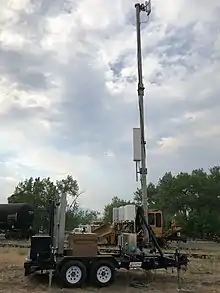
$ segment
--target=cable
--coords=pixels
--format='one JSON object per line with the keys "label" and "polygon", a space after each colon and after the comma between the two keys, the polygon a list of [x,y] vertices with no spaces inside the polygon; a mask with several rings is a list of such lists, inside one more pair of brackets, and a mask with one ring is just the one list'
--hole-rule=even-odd
{"label": "cable", "polygon": [[130,286],[135,288],[144,289],[144,288],[147,289],[149,285],[149,283],[143,281],[137,280],[133,280],[130,284]]}

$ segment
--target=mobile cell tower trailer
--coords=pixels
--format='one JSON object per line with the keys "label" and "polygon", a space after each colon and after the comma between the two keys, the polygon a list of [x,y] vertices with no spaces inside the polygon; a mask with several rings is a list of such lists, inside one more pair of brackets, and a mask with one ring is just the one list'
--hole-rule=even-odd
{"label": "mobile cell tower trailer", "polygon": [[[157,240],[153,231],[148,224],[147,211],[146,176],[146,172],[144,148],[145,141],[144,140],[143,94],[144,89],[142,80],[141,61],[140,30],[140,19],[139,15],[141,11],[145,11],[149,16],[150,10],[150,1],[145,4],[136,4],[138,47],[138,59],[139,79],[138,92],[140,109],[141,135],[142,139],[141,158],[142,164],[140,172],[142,178],[143,202],[143,207],[138,207],[136,211],[136,218],[141,225],[144,232],[148,232],[149,239],[154,248],[149,251],[142,251],[137,248],[136,241],[136,233],[120,233],[118,236],[118,244],[120,247],[119,253],[103,254],[99,249],[96,233],[69,234],[69,248],[64,248],[65,228],[66,194],[62,194],[59,202],[53,202],[52,205],[50,219],[50,232],[48,236],[33,236],[31,242],[30,253],[24,264],[25,274],[26,276],[37,271],[50,271],[50,283],[53,275],[57,275],[63,286],[72,288],[82,286],[88,278],[96,284],[100,286],[108,286],[114,281],[116,269],[124,268],[128,270],[132,268],[141,268],[146,270],[175,267],[179,270],[182,266],[186,266],[188,261],[187,256],[178,252],[174,253],[164,254],[158,244]],[[140,161],[137,157],[136,161]]]}
{"label": "mobile cell tower trailer", "polygon": [[[93,233],[74,234],[81,237],[70,247],[64,249],[65,225],[66,195],[62,194],[59,202],[53,202],[50,217],[50,232],[48,236],[33,236],[31,240],[31,245],[29,255],[24,263],[25,277],[37,271],[50,271],[50,284],[53,274],[59,279],[63,287],[70,287],[68,288],[80,287],[85,283],[88,278],[95,284],[102,287],[108,286],[114,281],[116,269],[124,268],[128,270],[132,268],[140,268],[147,270],[174,267],[178,269],[187,265],[188,261],[186,254],[174,253],[164,254],[158,244],[153,231],[150,226],[146,223],[143,208],[139,207],[137,210],[137,216],[142,224],[147,228],[153,244],[155,248],[154,251],[148,252],[140,251],[135,245],[135,238],[133,233],[122,233],[119,238],[120,250],[119,254],[104,254],[99,251],[97,242],[93,239],[97,239],[97,235]],[[88,235],[90,238],[90,245],[88,241]]]}

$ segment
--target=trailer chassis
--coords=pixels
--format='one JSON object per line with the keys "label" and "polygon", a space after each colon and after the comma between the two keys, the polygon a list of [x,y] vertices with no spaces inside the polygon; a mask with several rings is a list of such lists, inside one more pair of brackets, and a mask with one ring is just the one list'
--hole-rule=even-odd
{"label": "trailer chassis", "polygon": [[[94,257],[83,257],[61,256],[57,257],[54,261],[50,259],[42,261],[38,260],[34,261],[28,258],[24,264],[25,276],[27,276],[38,271],[52,271],[52,274],[57,276],[62,286],[70,288],[80,287],[89,279],[95,285],[102,287],[108,286],[115,281],[115,271],[122,268],[129,270],[132,269],[154,270],[164,268],[166,269],[170,267],[179,269],[183,266],[186,266],[188,261],[186,256],[182,254],[177,253],[175,254],[167,254],[162,257],[158,254],[151,254],[147,255],[141,254],[124,254],[119,257],[115,257],[111,255],[98,255]],[[75,277],[77,276],[81,276],[80,278]]]}
{"label": "trailer chassis", "polygon": [[[51,230],[52,235],[48,236],[33,236],[29,256],[24,263],[25,277],[37,271],[49,271],[52,279],[52,275],[56,275],[60,281],[63,287],[68,287],[72,288],[77,287],[81,287],[89,278],[94,284],[102,287],[109,286],[114,281],[115,275],[115,270],[123,268],[129,270],[138,268],[148,270],[175,267],[178,271],[183,266],[187,266],[188,260],[186,254],[180,254],[177,249],[175,253],[164,254],[159,246],[153,231],[150,226],[146,222],[143,209],[144,208],[140,207],[137,210],[137,217],[140,223],[146,227],[151,237],[154,249],[150,254],[136,249],[136,251],[131,253],[126,253],[122,249],[118,255],[106,254],[101,254],[99,253],[95,256],[86,257],[82,256],[72,256],[68,254],[68,250],[63,249],[61,254],[58,249],[54,249],[54,241],[53,232],[56,225],[51,224]],[[51,215],[51,221],[53,224],[55,218],[53,212]],[[59,242],[59,233],[55,234]],[[61,231],[61,235],[65,232]],[[158,253],[154,253],[157,249]],[[45,241],[48,244],[45,246]]]}

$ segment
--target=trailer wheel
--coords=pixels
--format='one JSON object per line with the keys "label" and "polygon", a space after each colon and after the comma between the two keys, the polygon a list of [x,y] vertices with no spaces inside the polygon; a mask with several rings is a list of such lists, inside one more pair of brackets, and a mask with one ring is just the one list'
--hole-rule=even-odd
{"label": "trailer wheel", "polygon": [[115,279],[115,268],[113,264],[111,262],[106,260],[105,262],[104,260],[93,264],[91,268],[90,274],[91,280],[94,284],[99,286],[102,287],[106,287],[113,283]]}
{"label": "trailer wheel", "polygon": [[82,287],[82,286],[85,281],[87,276],[87,272],[86,267],[82,262],[78,261],[70,260],[72,261],[69,261],[62,266],[60,272],[60,278],[62,283],[64,287],[71,288]]}

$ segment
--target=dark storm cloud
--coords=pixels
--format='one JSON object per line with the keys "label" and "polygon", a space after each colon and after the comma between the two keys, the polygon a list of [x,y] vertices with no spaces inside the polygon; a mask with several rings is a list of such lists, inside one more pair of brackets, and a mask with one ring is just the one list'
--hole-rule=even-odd
{"label": "dark storm cloud", "polygon": [[196,37],[194,33],[193,28],[195,24],[191,24],[186,26],[177,28],[173,25],[168,27],[166,32],[167,32],[166,38],[162,39],[158,44],[158,48],[163,47],[161,48],[166,48],[166,51],[162,53],[160,50],[160,54],[166,54],[167,58],[166,59],[167,62],[169,62],[169,57],[175,56],[176,54],[184,56],[185,55],[189,52],[192,47],[192,45],[195,41],[195,37]]}
{"label": "dark storm cloud", "polygon": [[[157,141],[162,137],[166,137],[179,135],[181,133],[188,133],[190,136],[192,126],[194,122],[190,119],[183,119],[183,115],[187,113],[201,112],[206,111],[208,116],[215,120],[213,124],[218,123],[219,104],[219,100],[217,95],[211,96],[207,96],[205,100],[200,100],[196,101],[192,99],[192,101],[185,100],[173,102],[172,104],[148,102],[146,114],[147,124],[150,129],[154,131],[154,137],[149,143],[152,148],[156,145]],[[176,119],[181,121],[177,123],[172,121]]]}
{"label": "dark storm cloud", "polygon": [[45,75],[44,68],[45,62],[48,58],[47,54],[35,54],[23,51],[18,51],[0,48],[0,73],[10,78],[11,82],[16,82],[21,89],[30,90],[43,90],[47,89],[47,79]]}
{"label": "dark storm cloud", "polygon": [[[113,149],[117,154],[122,153],[125,157],[131,150],[131,146],[120,142],[120,137],[129,127],[132,132],[132,128],[135,124],[135,111],[134,104],[124,104],[111,99],[109,94],[105,87],[105,79],[98,70],[92,69],[89,65],[90,59],[86,56],[80,56],[77,62],[69,60],[73,65],[72,67],[64,68],[55,61],[53,65],[51,61],[51,56],[45,54],[36,55],[29,53],[1,50],[1,61],[5,62],[4,67],[11,76],[22,86],[26,88],[43,89],[47,89],[47,82],[42,69],[45,64],[45,60],[50,60],[49,69],[56,71],[60,71],[64,82],[61,103],[57,105],[60,113],[53,118],[63,126],[56,126],[56,134],[51,140],[62,148],[88,152],[92,154],[98,154],[103,153],[108,149]],[[175,116],[181,116],[184,111],[206,107],[208,102],[212,108],[213,102],[212,95],[207,101],[184,101],[178,101],[170,103],[156,103],[147,101],[146,105],[148,126],[154,130],[155,134],[154,139],[148,143],[152,148],[156,143],[155,138],[159,139],[161,135],[165,136],[169,136],[170,130],[170,117]],[[171,31],[166,40],[159,43],[160,46],[166,48],[164,55],[168,57],[177,54],[181,55],[186,53],[191,50],[192,43],[188,42],[188,37],[193,43],[194,37],[190,26],[186,30],[180,29]],[[14,108],[10,112],[8,118],[13,116],[17,119],[33,117],[33,112],[27,115],[27,111],[43,111],[39,108],[29,110]],[[125,65],[126,55],[122,55],[115,63],[109,64],[117,78],[121,71]],[[163,68],[163,73],[156,72],[155,82],[169,70],[170,64],[169,57],[165,60],[161,60]],[[173,125],[173,134],[180,130],[180,126]],[[41,5],[39,9],[39,14],[43,14],[44,10]],[[158,50],[154,50],[155,54],[160,54]],[[136,94],[136,88],[134,88],[134,94]],[[60,134],[64,137],[62,141]],[[152,93],[147,93],[148,97]],[[49,2],[44,5],[50,5]]]}
{"label": "dark storm cloud", "polygon": [[64,76],[64,89],[63,98],[59,107],[60,115],[56,117],[62,124],[58,131],[68,138],[68,144],[74,148],[78,145],[80,149],[84,148],[85,152],[96,154],[104,153],[106,150],[114,148],[126,128],[129,127],[127,123],[128,117],[131,122],[134,109],[122,101],[111,98],[105,84],[105,80],[100,71],[88,67],[86,56],[82,59],[74,62],[74,67],[68,69]]}
{"label": "dark storm cloud", "polygon": [[15,104],[10,107],[10,109],[6,112],[8,113],[2,114],[0,116],[0,121],[5,123],[6,124],[14,123],[16,120],[16,123],[24,122],[25,120],[28,124],[28,121],[33,119],[35,117],[42,117],[46,116],[47,110],[44,108],[40,106],[24,107],[18,104],[18,105]]}

